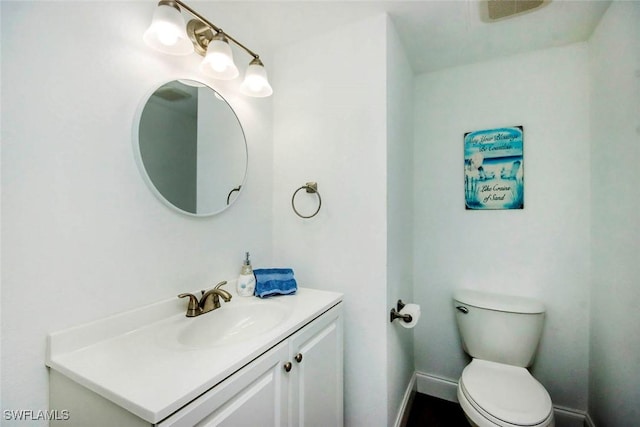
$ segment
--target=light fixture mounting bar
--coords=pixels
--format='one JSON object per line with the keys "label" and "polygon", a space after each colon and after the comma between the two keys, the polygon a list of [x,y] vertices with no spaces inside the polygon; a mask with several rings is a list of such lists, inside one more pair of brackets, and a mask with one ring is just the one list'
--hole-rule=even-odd
{"label": "light fixture mounting bar", "polygon": [[227,39],[231,41],[244,50],[250,55],[255,58],[259,58],[259,55],[254,52],[245,46],[237,40],[217,26],[212,23],[196,11],[182,1],[180,0],[172,0],[178,5],[182,7],[199,20],[208,26],[217,33],[222,33]]}

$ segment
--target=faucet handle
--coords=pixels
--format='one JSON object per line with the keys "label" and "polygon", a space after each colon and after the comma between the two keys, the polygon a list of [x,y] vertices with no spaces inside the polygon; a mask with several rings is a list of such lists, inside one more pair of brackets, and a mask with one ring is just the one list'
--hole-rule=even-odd
{"label": "faucet handle", "polygon": [[188,293],[183,293],[178,295],[179,298],[182,298],[189,297],[189,301],[186,314],[187,317],[194,317],[198,315],[198,313],[199,309],[200,309],[198,300],[196,296],[192,294]]}
{"label": "faucet handle", "polygon": [[217,284],[214,288],[214,289],[218,289],[227,284],[227,280],[223,281]]}
{"label": "faucet handle", "polygon": [[227,291],[223,289],[220,288],[228,283],[226,282],[228,281],[222,281],[215,286],[214,290],[217,290],[219,294],[226,301],[224,302],[228,302],[232,299],[232,295]]}

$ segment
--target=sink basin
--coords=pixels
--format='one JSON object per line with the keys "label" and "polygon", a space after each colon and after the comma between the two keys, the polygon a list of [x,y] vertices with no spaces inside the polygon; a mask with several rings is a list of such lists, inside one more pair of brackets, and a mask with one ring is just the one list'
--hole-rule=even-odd
{"label": "sink basin", "polygon": [[254,338],[272,329],[281,323],[288,317],[290,310],[288,306],[272,301],[259,301],[234,305],[233,301],[213,311],[206,313],[194,318],[181,318],[176,327],[168,334],[166,330],[158,336],[162,341],[176,344],[181,347],[198,348],[204,348],[230,344]]}

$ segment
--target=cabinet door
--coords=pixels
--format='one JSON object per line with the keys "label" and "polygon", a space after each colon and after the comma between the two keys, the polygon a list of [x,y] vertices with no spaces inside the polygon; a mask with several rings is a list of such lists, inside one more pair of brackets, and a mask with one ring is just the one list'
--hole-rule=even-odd
{"label": "cabinet door", "polygon": [[338,304],[322,316],[299,331],[290,338],[290,360],[293,366],[290,375],[290,397],[289,422],[290,427],[343,427],[343,329],[342,304]]}
{"label": "cabinet door", "polygon": [[162,427],[190,427],[194,426],[205,427],[240,427],[244,426],[279,427],[286,425],[286,418],[288,411],[288,390],[283,365],[287,359],[288,351],[287,342],[283,342],[266,353],[169,418],[158,425]]}

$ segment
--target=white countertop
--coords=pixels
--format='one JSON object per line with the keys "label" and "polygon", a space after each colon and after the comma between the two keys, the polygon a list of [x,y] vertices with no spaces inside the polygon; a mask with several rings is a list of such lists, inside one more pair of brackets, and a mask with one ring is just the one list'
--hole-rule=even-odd
{"label": "white countertop", "polygon": [[[192,319],[185,316],[187,300],[175,298],[48,335],[46,365],[151,423],[159,422],[220,382],[342,300],[342,294],[305,288],[300,288],[296,294],[265,299],[237,296],[217,310]],[[291,310],[284,321],[272,329],[248,340],[210,347],[190,348],[178,346],[168,335],[175,330],[207,316],[223,315],[225,305],[256,304],[286,305]]]}

